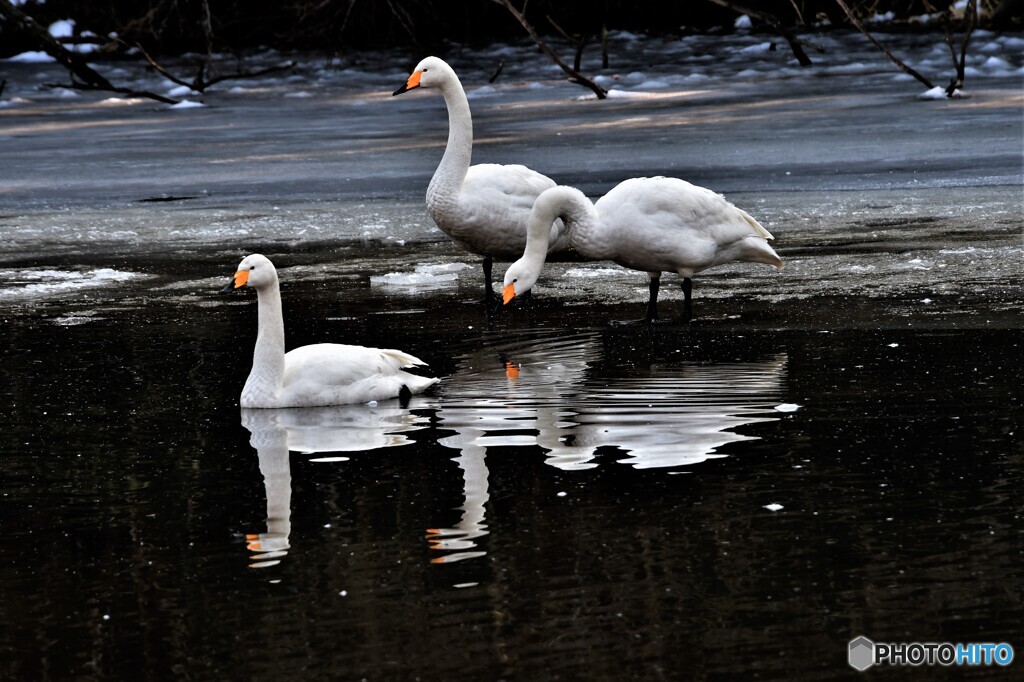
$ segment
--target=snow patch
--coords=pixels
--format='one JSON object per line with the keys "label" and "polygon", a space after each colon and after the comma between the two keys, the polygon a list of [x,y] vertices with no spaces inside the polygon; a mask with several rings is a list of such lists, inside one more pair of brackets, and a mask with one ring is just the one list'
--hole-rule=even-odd
{"label": "snow patch", "polygon": [[421,264],[416,266],[413,272],[399,272],[380,275],[374,275],[370,277],[371,285],[393,287],[408,290],[410,293],[425,289],[436,288],[440,286],[450,286],[458,281],[460,271],[473,267],[464,263],[450,263],[448,264]]}
{"label": "snow patch", "polygon": [[5,61],[21,63],[51,63],[56,62],[56,59],[44,52],[40,51],[27,51],[9,58]]}

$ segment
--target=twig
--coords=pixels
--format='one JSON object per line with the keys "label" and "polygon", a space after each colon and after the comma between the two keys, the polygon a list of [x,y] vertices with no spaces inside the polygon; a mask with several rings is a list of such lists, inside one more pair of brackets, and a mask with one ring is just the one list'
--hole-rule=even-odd
{"label": "twig", "polygon": [[16,7],[8,0],[0,0],[0,17],[6,17],[10,19],[15,28],[29,34],[42,49],[60,63],[65,66],[72,75],[77,75],[81,80],[97,89],[113,90],[109,81],[90,67],[79,55],[66,49],[30,16],[26,14]]}
{"label": "twig", "polygon": [[880,50],[903,71],[916,79],[930,89],[935,87],[928,79],[896,57],[868,32],[843,0],[834,0],[846,14],[851,23],[875,45]]}
{"label": "twig", "polygon": [[295,66],[296,62],[290,61],[283,64],[250,72],[239,71],[233,74],[218,76],[207,79],[203,75],[205,71],[201,64],[199,72],[191,83],[175,76],[151,57],[141,45],[137,44],[135,46],[146,60],[148,64],[164,77],[173,82],[199,92],[204,92],[206,88],[226,80],[258,77],[266,74],[289,69]]}
{"label": "twig", "polygon": [[296,64],[293,60],[279,65],[268,67],[254,71],[240,71],[233,74],[228,74],[211,78],[205,82],[204,88],[227,80],[238,79],[253,78],[293,68]]}
{"label": "twig", "polygon": [[538,46],[545,53],[564,71],[569,75],[569,80],[591,89],[599,99],[606,99],[607,91],[602,87],[569,66],[563,61],[558,56],[540,37],[526,19],[524,15],[511,4],[510,0],[492,0],[496,3],[506,8],[526,31],[531,38]]}
{"label": "twig", "polygon": [[969,0],[964,16],[965,24],[959,59],[954,46],[951,29],[951,22],[947,20],[945,28],[945,41],[950,51],[955,73],[946,89],[947,96],[952,97],[957,90],[964,86],[967,48],[977,21],[977,9],[976,0]]}
{"label": "twig", "polygon": [[569,35],[551,16],[547,16],[546,18],[555,30],[568,42],[576,45],[576,51],[573,66],[574,71],[579,72],[581,68],[582,54],[587,41],[586,36],[575,38]]}
{"label": "twig", "polygon": [[791,31],[784,26],[776,16],[768,12],[752,9],[728,0],[706,0],[712,3],[732,10],[738,13],[756,17],[772,26],[787,42],[800,65],[806,67],[814,64],[803,49],[801,42]]}
{"label": "twig", "polygon": [[[151,57],[147,51],[137,42],[134,47],[139,51],[150,66],[167,79],[179,85],[191,88],[193,85],[173,75]],[[118,38],[118,42],[127,47],[130,47],[123,41]]]}
{"label": "twig", "polygon": [[488,82],[493,84],[498,78],[502,72],[506,61],[502,58],[499,62],[498,66],[494,73],[490,78]]}
{"label": "twig", "polygon": [[155,100],[164,103],[173,105],[179,103],[179,100],[171,98],[148,91],[140,90],[111,85],[107,87],[102,87],[88,83],[76,82],[73,77],[71,84],[49,83],[42,84],[48,88],[66,88],[83,91],[99,91],[112,92],[125,95],[132,97],[143,97]]}
{"label": "twig", "polygon": [[608,31],[606,25],[602,25],[601,34],[601,44],[602,66],[603,69],[609,69],[608,46]]}

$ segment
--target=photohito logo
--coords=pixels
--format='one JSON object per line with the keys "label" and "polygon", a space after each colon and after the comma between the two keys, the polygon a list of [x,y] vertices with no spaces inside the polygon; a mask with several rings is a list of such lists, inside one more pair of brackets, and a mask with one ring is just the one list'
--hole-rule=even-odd
{"label": "photohito logo", "polygon": [[1005,667],[1012,663],[1014,656],[1013,647],[1007,643],[877,643],[863,636],[859,636],[849,642],[848,657],[849,665],[859,671],[863,671],[874,665],[907,665],[911,666],[930,665],[987,666],[996,665]]}

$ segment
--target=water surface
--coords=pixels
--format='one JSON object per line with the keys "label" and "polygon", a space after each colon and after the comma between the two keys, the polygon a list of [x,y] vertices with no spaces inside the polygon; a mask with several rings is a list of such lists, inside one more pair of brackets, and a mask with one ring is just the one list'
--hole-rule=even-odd
{"label": "water surface", "polygon": [[[478,261],[448,243],[424,213],[421,195],[445,144],[446,118],[436,96],[389,97],[418,58],[365,54],[337,70],[309,60],[287,79],[265,79],[208,94],[206,108],[180,111],[33,89],[47,75],[4,64],[11,101],[0,109],[0,296],[3,438],[0,676],[12,679],[832,679],[847,676],[846,643],[860,634],[878,641],[1007,641],[1022,651],[1021,389],[1022,255],[1019,54],[1013,37],[979,33],[968,101],[927,103],[855,34],[828,33],[817,70],[798,70],[757,35],[691,37],[676,43],[616,34],[620,62],[603,78],[633,96],[590,103],[536,55],[506,46],[449,54],[473,91],[477,161],[524,162],[597,196],[628,175],[675,174],[720,191],[768,225],[787,268],[729,265],[696,277],[692,326],[623,324],[643,315],[647,278],[606,263],[551,263],[530,304],[490,319],[477,303],[483,284]],[[424,359],[442,380],[433,392],[410,401],[304,410],[239,410],[238,395],[251,361],[256,316],[252,292],[215,296],[240,259],[255,250],[272,257],[281,274],[288,345],[328,341],[401,348]],[[889,38],[916,63],[937,70],[949,57],[941,36]],[[682,294],[666,275],[660,313],[674,320]],[[506,82],[485,84],[501,58],[509,59]]]}

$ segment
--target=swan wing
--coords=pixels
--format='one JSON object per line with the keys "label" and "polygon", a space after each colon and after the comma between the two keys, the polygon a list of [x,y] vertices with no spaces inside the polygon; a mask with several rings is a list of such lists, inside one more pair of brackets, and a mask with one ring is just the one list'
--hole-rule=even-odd
{"label": "swan wing", "polygon": [[[428,207],[437,224],[458,243],[469,251],[483,255],[513,260],[521,255],[526,243],[527,221],[536,198],[545,190],[555,186],[555,182],[546,176],[522,165],[479,164],[469,167],[456,202],[428,201]],[[562,224],[559,220],[552,228],[551,250],[560,250],[568,247]]]}
{"label": "swan wing", "polygon": [[426,364],[421,360],[403,351],[338,344],[315,344],[294,349],[285,355],[285,371],[281,398],[282,406],[295,407],[365,402],[396,397],[404,386],[415,394],[438,382],[436,378],[422,377],[405,372],[402,368]]}
{"label": "swan wing", "polygon": [[628,267],[650,271],[677,271],[687,276],[722,261],[723,254],[733,252],[732,245],[747,240],[758,242],[772,238],[771,234],[752,217],[713,191],[676,178],[656,177],[631,179],[619,184],[596,203],[605,244],[600,245],[617,254],[614,260]]}

